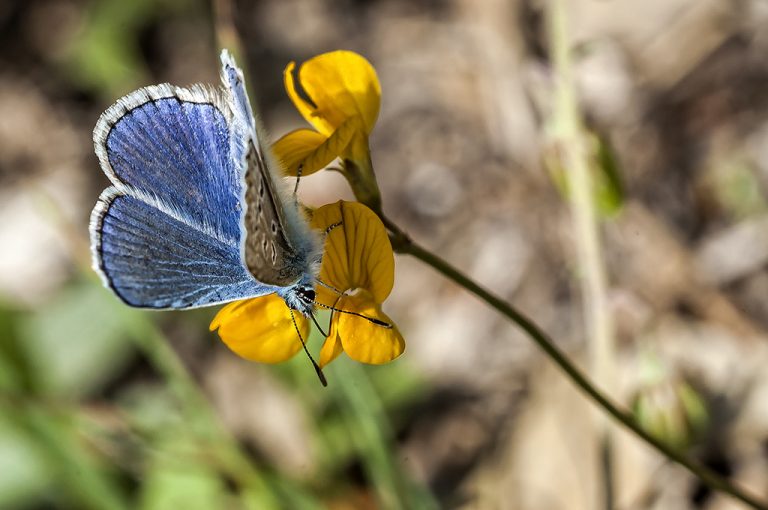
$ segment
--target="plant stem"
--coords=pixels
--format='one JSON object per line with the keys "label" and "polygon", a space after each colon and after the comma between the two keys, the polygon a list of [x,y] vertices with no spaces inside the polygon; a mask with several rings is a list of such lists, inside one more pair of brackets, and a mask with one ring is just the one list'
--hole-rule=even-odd
{"label": "plant stem", "polygon": [[[587,343],[591,368],[595,381],[603,388],[614,388],[615,345],[613,339],[613,323],[607,296],[607,277],[601,250],[588,150],[574,83],[571,49],[569,45],[567,19],[563,0],[549,0],[547,7],[550,48],[555,82],[553,97],[554,108],[552,115],[554,141],[559,149],[570,192],[570,202],[580,276],[579,280],[583,302]],[[613,508],[613,457],[611,431],[611,424],[604,414],[596,412],[595,423],[603,499],[603,507],[609,510]]]}
{"label": "plant stem", "polygon": [[643,429],[630,414],[622,410],[597,388],[588,379],[555,344],[551,338],[530,319],[500,298],[473,281],[443,259],[413,242],[406,233],[385,216],[381,215],[382,221],[390,231],[392,244],[396,252],[413,256],[478,297],[487,304],[519,326],[568,377],[571,381],[601,408],[632,433],[669,459],[684,467],[697,477],[711,489],[725,493],[757,510],[768,510],[768,503],[760,500],[674,448],[666,444]]}

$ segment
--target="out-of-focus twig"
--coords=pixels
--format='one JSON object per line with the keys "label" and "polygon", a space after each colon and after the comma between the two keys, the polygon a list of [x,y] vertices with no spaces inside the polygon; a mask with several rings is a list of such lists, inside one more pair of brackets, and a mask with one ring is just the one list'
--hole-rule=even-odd
{"label": "out-of-focus twig", "polygon": [[[547,5],[547,16],[554,81],[552,121],[555,139],[567,177],[574,231],[574,238],[577,249],[581,291],[587,343],[594,380],[604,389],[614,387],[615,345],[613,334],[613,323],[607,296],[607,277],[601,247],[594,196],[594,185],[590,170],[590,162],[581,115],[576,95],[565,5],[562,0],[550,0]],[[597,432],[604,508],[610,510],[613,506],[613,489],[611,425],[599,412],[595,417]]]}
{"label": "out-of-focus twig", "polygon": [[242,50],[242,46],[234,22],[234,17],[233,13],[234,9],[233,4],[231,0],[212,0],[212,6],[214,17],[214,26],[217,43],[219,49],[227,48],[233,54],[236,59],[240,59],[243,55]]}

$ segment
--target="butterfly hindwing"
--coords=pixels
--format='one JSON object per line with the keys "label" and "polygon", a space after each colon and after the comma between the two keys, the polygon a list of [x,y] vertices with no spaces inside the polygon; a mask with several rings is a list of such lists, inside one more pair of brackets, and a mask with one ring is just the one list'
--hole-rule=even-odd
{"label": "butterfly hindwing", "polygon": [[101,196],[92,216],[92,227],[94,258],[106,282],[124,302],[133,306],[155,308],[189,308],[219,303],[266,294],[276,289],[257,283],[242,264],[237,247],[200,231],[198,227],[183,218],[176,218],[162,211],[166,206],[151,203],[151,199],[142,199],[124,194],[115,188],[108,188]]}
{"label": "butterfly hindwing", "polygon": [[286,286],[295,282],[304,271],[303,267],[298,266],[294,263],[298,258],[296,251],[286,237],[285,221],[280,213],[280,203],[274,199],[277,193],[275,184],[269,178],[268,169],[263,169],[265,164],[256,151],[249,152],[246,179],[246,200],[248,207],[245,218],[246,231],[245,248],[245,261],[248,268],[258,279],[275,285]]}

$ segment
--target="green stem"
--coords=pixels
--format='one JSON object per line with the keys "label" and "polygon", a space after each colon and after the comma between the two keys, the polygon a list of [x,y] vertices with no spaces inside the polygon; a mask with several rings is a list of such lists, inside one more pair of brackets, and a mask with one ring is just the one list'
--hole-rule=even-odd
{"label": "green stem", "polygon": [[551,338],[530,319],[503,300],[475,282],[441,258],[413,242],[403,230],[382,214],[381,218],[385,225],[391,231],[391,241],[396,252],[413,256],[478,297],[487,304],[519,326],[547,355],[568,377],[572,382],[588,396],[601,408],[632,433],[669,459],[684,467],[696,476],[711,489],[727,494],[753,508],[759,510],[768,510],[768,503],[761,501],[724,478],[655,437],[643,429],[630,414],[622,410],[597,388],[588,379],[555,344]]}
{"label": "green stem", "polygon": [[[583,273],[579,279],[582,297],[590,365],[595,382],[603,388],[614,388],[615,349],[613,331],[613,323],[607,296],[607,277],[600,244],[600,236],[593,194],[594,186],[590,169],[590,159],[575,87],[564,0],[549,0],[546,11],[549,28],[549,39],[555,82],[552,99],[555,106],[551,118],[554,130],[553,137],[560,151],[571,196],[570,203],[579,268]],[[613,488],[611,424],[603,413],[594,418],[597,431],[603,499],[603,508],[609,510],[614,507]]]}

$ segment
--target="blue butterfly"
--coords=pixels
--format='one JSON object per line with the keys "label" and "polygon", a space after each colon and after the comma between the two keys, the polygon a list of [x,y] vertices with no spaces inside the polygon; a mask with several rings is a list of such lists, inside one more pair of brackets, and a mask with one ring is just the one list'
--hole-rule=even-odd
{"label": "blue butterfly", "polygon": [[249,104],[242,73],[226,50],[222,51],[221,87],[195,85],[187,89],[164,84],[142,88],[120,99],[102,114],[93,132],[94,145],[100,166],[113,185],[102,192],[90,218],[90,232],[93,266],[106,285],[129,306],[157,309],[187,309],[277,293],[291,308],[311,317],[323,247],[285,187],[279,170],[271,160]]}

